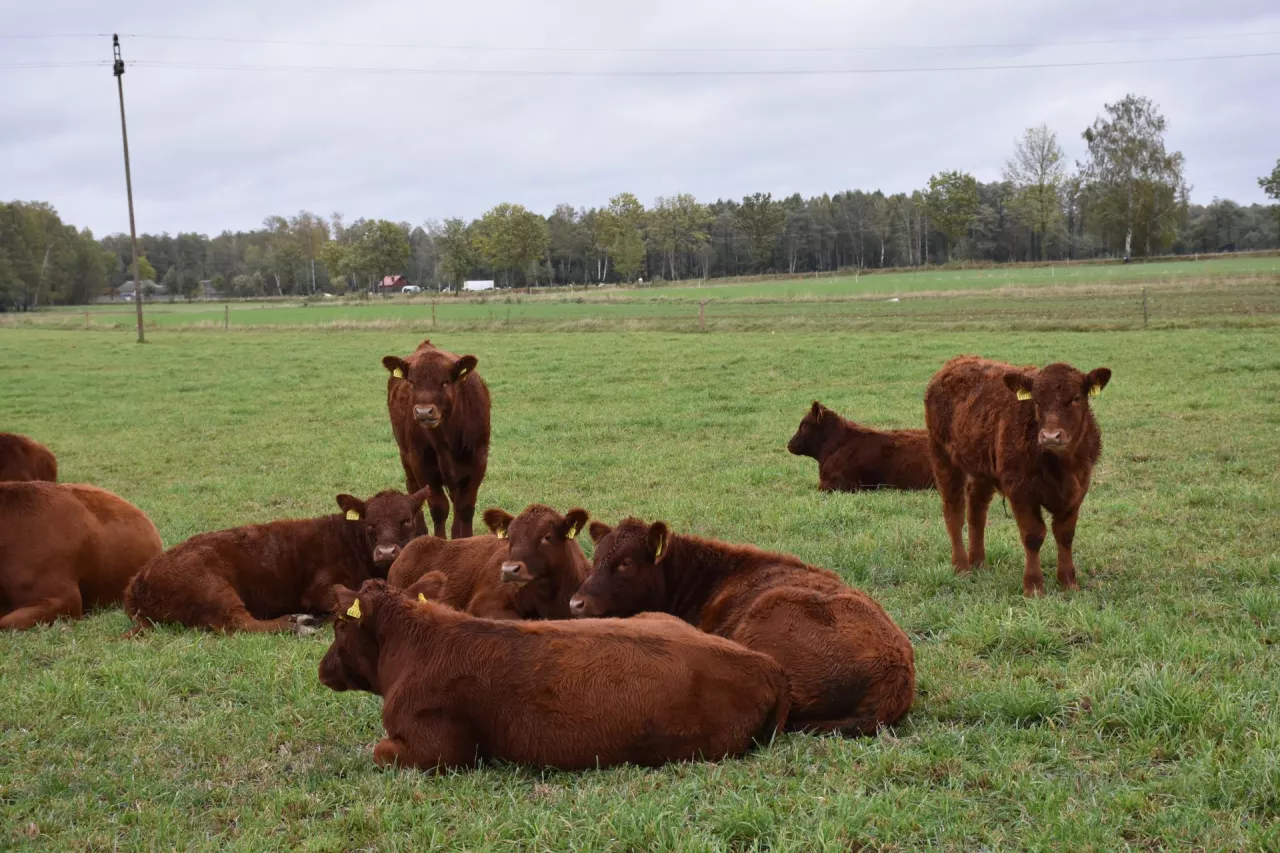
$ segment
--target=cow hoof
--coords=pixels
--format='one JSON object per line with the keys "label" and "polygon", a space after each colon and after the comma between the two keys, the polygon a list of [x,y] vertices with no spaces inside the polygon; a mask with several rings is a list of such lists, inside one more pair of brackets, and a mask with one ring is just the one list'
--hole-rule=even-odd
{"label": "cow hoof", "polygon": [[322,623],[318,618],[308,614],[297,614],[292,617],[293,628],[294,632],[300,636],[308,636],[318,632]]}

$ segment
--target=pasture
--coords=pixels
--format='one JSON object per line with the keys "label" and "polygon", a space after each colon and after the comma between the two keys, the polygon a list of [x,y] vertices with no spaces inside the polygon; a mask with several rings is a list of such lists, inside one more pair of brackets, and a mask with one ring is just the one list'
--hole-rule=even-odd
{"label": "pasture", "polygon": [[[0,639],[0,847],[29,849],[568,850],[1265,849],[1280,848],[1280,530],[1280,336],[1275,283],[1256,285],[1264,311],[1189,322],[1206,328],[1107,332],[1016,332],[994,320],[982,336],[955,331],[948,316],[985,313],[981,301],[957,300],[917,334],[777,332],[432,333],[449,350],[475,353],[494,398],[491,462],[478,507],[583,506],[610,523],[627,514],[666,519],[676,529],[788,551],[835,570],[879,600],[916,643],[919,689],[915,709],[893,732],[860,741],[792,734],[740,761],[568,774],[496,766],[442,777],[374,769],[369,748],[382,734],[377,697],[324,690],[315,672],[331,636],[218,636],[166,627],[126,642],[121,610]],[[196,532],[272,518],[333,512],[335,494],[404,486],[386,415],[382,354],[409,352],[431,327],[419,313],[381,330],[159,331],[141,348],[126,334],[0,328],[4,428],[35,435],[58,453],[64,481],[95,482],[140,505],[171,545]],[[814,462],[787,454],[784,445],[813,398],[873,427],[920,425],[924,384],[945,358],[973,351],[1023,364],[1066,359],[1082,369],[1110,365],[1115,378],[1094,404],[1105,446],[1075,541],[1083,591],[1065,597],[1052,579],[1053,546],[1044,548],[1048,596],[1031,602],[1021,597],[1022,554],[1013,522],[996,502],[987,535],[990,566],[962,579],[953,575],[936,493],[818,494]]]}

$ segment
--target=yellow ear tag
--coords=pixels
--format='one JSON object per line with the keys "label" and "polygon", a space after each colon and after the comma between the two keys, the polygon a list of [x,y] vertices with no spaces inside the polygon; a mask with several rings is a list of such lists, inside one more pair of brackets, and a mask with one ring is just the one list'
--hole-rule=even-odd
{"label": "yellow ear tag", "polygon": [[566,538],[570,540],[575,539],[579,531],[576,526],[571,526],[566,534]]}
{"label": "yellow ear tag", "polygon": [[427,602],[427,600],[424,594],[420,592],[417,597],[419,602]]}
{"label": "yellow ear tag", "polygon": [[358,521],[362,518],[360,514],[357,510],[351,509],[346,512],[345,516],[346,520],[353,521]]}
{"label": "yellow ear tag", "polygon": [[1096,385],[1092,385],[1088,392],[1088,396],[1095,397],[1099,395],[1101,390],[1100,386]]}
{"label": "yellow ear tag", "polygon": [[469,368],[464,368],[459,374],[456,381],[461,382],[467,375],[469,371]]}
{"label": "yellow ear tag", "polygon": [[362,617],[359,600],[357,598],[346,612],[347,616],[358,620]]}
{"label": "yellow ear tag", "polygon": [[656,548],[654,557],[656,561],[662,554],[664,550],[665,544],[665,537],[660,540]]}
{"label": "yellow ear tag", "polygon": [[392,376],[396,378],[403,379],[404,375],[403,371],[399,368],[395,368],[392,372]]}
{"label": "yellow ear tag", "polygon": [[1031,392],[1021,388],[1016,391],[1016,396],[1019,401],[1024,401],[1031,400],[1032,396]]}
{"label": "yellow ear tag", "polygon": [[507,530],[504,528],[495,531],[495,536],[500,539],[507,539]]}

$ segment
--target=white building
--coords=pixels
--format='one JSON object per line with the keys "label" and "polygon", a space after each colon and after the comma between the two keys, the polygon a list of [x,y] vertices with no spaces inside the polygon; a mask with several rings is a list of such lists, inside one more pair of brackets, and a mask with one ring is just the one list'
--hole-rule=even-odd
{"label": "white building", "polygon": [[485,291],[494,289],[496,283],[492,280],[471,280],[463,282],[463,291]]}

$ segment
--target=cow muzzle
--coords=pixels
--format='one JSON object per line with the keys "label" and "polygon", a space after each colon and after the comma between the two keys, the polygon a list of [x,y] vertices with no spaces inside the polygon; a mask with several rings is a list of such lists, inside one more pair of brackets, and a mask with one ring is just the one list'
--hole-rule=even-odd
{"label": "cow muzzle", "polygon": [[532,575],[529,571],[526,564],[521,561],[506,561],[501,564],[501,579],[503,583],[522,582],[526,582],[532,580]]}
{"label": "cow muzzle", "polygon": [[413,411],[415,418],[419,424],[433,430],[440,425],[442,418],[440,410],[436,405],[428,405],[426,406],[415,406]]}
{"label": "cow muzzle", "polygon": [[382,565],[386,565],[392,563],[400,553],[400,548],[394,544],[390,546],[376,546],[373,551],[373,560],[375,564]]}
{"label": "cow muzzle", "polygon": [[576,618],[582,618],[587,616],[587,600],[581,596],[575,595],[570,599],[569,606],[571,615]]}
{"label": "cow muzzle", "polygon": [[1041,449],[1052,453],[1059,454],[1065,451],[1069,445],[1068,437],[1065,431],[1059,428],[1053,429],[1046,428],[1040,431],[1038,437],[1038,442]]}

